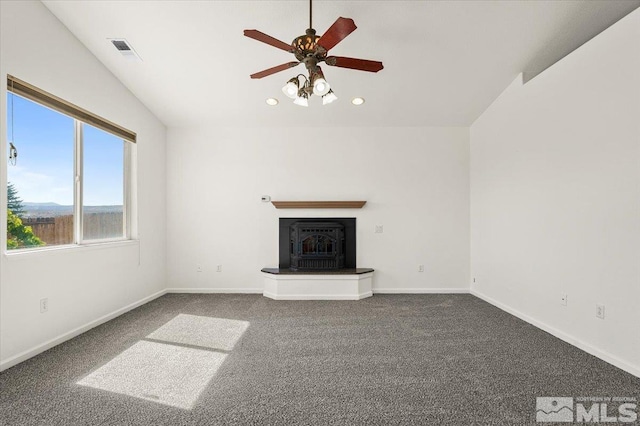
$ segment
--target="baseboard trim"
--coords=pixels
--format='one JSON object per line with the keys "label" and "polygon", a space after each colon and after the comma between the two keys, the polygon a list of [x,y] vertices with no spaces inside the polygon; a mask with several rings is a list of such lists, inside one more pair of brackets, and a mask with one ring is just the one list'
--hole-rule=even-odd
{"label": "baseboard trim", "polygon": [[471,289],[470,293],[475,296],[508,313],[515,316],[528,323],[568,343],[598,358],[635,376],[640,378],[640,366],[635,366],[607,352],[597,348],[577,338],[521,312],[506,305],[476,290]]}
{"label": "baseboard trim", "polygon": [[216,293],[239,294],[263,294],[263,288],[168,288],[165,293],[198,293],[205,294]]}
{"label": "baseboard trim", "polygon": [[374,288],[373,291],[374,294],[467,294],[470,292],[469,288]]}
{"label": "baseboard trim", "polygon": [[7,359],[0,363],[0,371],[3,371],[39,354],[51,348],[75,337],[91,329],[115,318],[125,313],[164,295],[167,290],[162,290],[103,316],[95,320],[89,322],[68,332],[62,334],[52,339]]}
{"label": "baseboard trim", "polygon": [[[467,288],[385,288],[375,289],[371,290],[373,294],[467,294],[471,291]],[[186,293],[184,294],[198,293],[207,294],[211,293],[246,294],[263,294],[263,288],[167,288],[165,293]],[[312,300],[316,299],[308,299]]]}

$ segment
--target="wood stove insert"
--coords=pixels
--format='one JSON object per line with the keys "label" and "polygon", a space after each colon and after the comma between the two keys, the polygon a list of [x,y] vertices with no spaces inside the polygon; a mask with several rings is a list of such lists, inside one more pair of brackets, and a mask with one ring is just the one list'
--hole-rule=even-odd
{"label": "wood stove insert", "polygon": [[280,218],[279,267],[283,269],[289,269],[293,271],[329,271],[347,268],[355,268],[355,218]]}

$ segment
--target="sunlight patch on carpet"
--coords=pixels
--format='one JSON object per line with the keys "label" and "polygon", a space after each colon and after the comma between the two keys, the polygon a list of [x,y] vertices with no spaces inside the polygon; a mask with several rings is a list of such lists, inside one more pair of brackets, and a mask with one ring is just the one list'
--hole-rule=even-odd
{"label": "sunlight patch on carpet", "polygon": [[180,314],[170,321],[146,337],[149,339],[202,347],[216,350],[231,351],[239,339],[249,326],[249,322],[237,320]]}
{"label": "sunlight patch on carpet", "polygon": [[143,399],[183,409],[191,409],[202,391],[215,374],[227,355],[223,353],[146,341],[140,341],[94,372],[82,379],[76,384]]}

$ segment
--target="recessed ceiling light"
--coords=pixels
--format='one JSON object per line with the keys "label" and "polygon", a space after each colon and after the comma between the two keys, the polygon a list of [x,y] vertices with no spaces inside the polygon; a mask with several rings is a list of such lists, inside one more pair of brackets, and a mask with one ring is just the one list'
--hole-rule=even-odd
{"label": "recessed ceiling light", "polygon": [[273,98],[268,98],[267,100],[266,98],[266,103],[271,106],[274,106],[278,104],[280,102],[277,99]]}
{"label": "recessed ceiling light", "polygon": [[352,104],[357,106],[361,105],[365,102],[364,98],[358,97],[354,97],[351,102]]}

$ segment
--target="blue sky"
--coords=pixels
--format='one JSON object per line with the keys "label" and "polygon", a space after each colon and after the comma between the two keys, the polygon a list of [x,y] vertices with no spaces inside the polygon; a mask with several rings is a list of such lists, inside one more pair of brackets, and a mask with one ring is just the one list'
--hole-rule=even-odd
{"label": "blue sky", "polygon": [[[14,143],[18,151],[17,166],[8,165],[8,181],[14,184],[20,197],[26,202],[53,202],[64,205],[73,205],[74,141],[74,119],[15,95],[9,93],[7,100],[7,140]],[[117,137],[88,125],[84,125],[84,205],[123,205],[123,141]],[[13,101],[13,138],[12,131],[11,102]]]}

